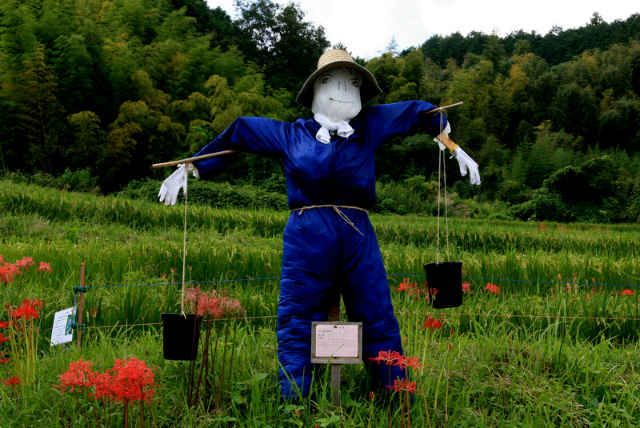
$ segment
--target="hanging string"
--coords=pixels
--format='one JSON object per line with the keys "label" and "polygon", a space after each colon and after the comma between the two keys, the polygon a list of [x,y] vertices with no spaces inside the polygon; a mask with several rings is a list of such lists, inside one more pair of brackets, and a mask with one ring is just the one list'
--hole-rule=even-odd
{"label": "hanging string", "polygon": [[[445,231],[447,256],[447,260],[450,260],[449,247],[448,209],[447,204],[446,173],[445,150],[439,150],[438,161],[438,191],[437,214],[437,232],[436,255],[436,263],[440,263],[440,237],[441,233],[440,228],[440,218],[442,195],[443,192],[444,194]],[[441,135],[444,130],[443,112],[440,112],[440,131],[439,135]]]}
{"label": "hanging string", "polygon": [[188,196],[187,187],[188,177],[190,162],[184,168],[184,172],[187,176],[187,180],[185,180],[184,195],[184,211],[183,234],[183,246],[182,269],[182,275],[181,298],[181,315],[186,318],[186,315],[184,311],[185,289],[186,263],[186,252],[187,230],[187,194]]}
{"label": "hanging string", "polygon": [[[446,170],[446,156],[445,151],[442,151],[443,157],[443,170],[444,192],[445,218],[446,247],[447,253],[447,261],[451,261],[450,252],[449,238],[448,215],[447,195]],[[443,116],[445,113],[441,111],[441,119],[440,126],[442,129],[443,123]]]}
{"label": "hanging string", "polygon": [[[438,145],[438,185],[437,208],[437,224],[436,247],[436,263],[440,262],[439,256],[440,254],[440,215],[441,193],[441,176],[443,155],[442,154],[443,152]],[[442,118],[440,124],[440,135],[443,131],[442,126]]]}

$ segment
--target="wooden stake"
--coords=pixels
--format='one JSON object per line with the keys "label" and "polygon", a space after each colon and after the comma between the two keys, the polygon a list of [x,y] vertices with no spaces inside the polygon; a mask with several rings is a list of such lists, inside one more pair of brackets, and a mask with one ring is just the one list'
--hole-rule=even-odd
{"label": "wooden stake", "polygon": [[[190,162],[193,162],[210,158],[240,152],[236,150],[226,150],[218,152],[184,159],[180,160],[172,161],[161,163],[152,164],[152,167],[155,168],[166,167],[178,165]],[[463,102],[459,102],[454,104],[453,104],[436,108],[425,112],[422,114],[434,114],[441,111],[454,107],[459,106],[463,104]]]}
{"label": "wooden stake", "polygon": [[[331,370],[331,383],[332,397],[334,406],[339,407],[340,405],[340,393],[341,371],[341,364],[330,364]],[[328,321],[340,321],[340,304],[341,298],[340,291],[336,290],[337,292],[332,301],[331,304],[328,315]]]}
{"label": "wooden stake", "polygon": [[79,301],[77,309],[78,328],[77,335],[77,349],[81,348],[82,329],[83,311],[84,295],[85,273],[85,263],[82,263],[81,266],[80,289],[81,288]]}

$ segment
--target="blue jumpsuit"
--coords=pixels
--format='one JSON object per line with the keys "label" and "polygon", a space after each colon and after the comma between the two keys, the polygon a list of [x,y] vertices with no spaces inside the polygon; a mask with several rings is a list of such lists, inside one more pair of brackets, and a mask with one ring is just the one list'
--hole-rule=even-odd
{"label": "blue jumpsuit", "polygon": [[[375,386],[391,385],[396,378],[404,378],[404,372],[388,365],[371,364],[367,357],[376,357],[379,351],[402,351],[399,327],[394,314],[386,274],[378,244],[366,211],[350,208],[339,208],[354,225],[349,225],[332,207],[291,212],[283,237],[283,259],[277,328],[278,356],[281,366],[279,381],[285,398],[309,395],[313,366],[311,362],[311,322],[326,321],[329,307],[337,292],[341,293],[349,321],[363,323],[363,358],[368,367]],[[200,151],[197,156],[224,150],[235,150],[264,155],[282,156],[287,182],[288,203],[291,210],[318,205],[352,206],[368,210],[375,204],[374,153],[381,144],[408,131],[418,122],[426,132],[436,137],[448,122],[441,115],[425,116],[420,114],[435,107],[419,100],[365,108],[350,123],[355,132],[348,138],[334,136],[330,144],[321,144],[315,137],[320,125],[314,120],[302,119],[289,123],[264,118],[246,117],[237,119],[219,136]],[[230,160],[228,156],[193,162],[203,178],[218,172]]]}

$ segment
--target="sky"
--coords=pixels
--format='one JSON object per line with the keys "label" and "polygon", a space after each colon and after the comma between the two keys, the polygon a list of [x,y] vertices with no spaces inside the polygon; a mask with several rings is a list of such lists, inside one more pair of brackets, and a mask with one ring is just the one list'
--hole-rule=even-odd
{"label": "sky", "polygon": [[[305,14],[304,21],[317,26],[322,25],[325,30],[325,35],[332,45],[342,43],[353,56],[370,59],[384,53],[394,37],[399,51],[413,46],[417,47],[434,35],[446,36],[459,31],[464,37],[474,30],[488,34],[495,33],[502,37],[514,31],[536,32],[545,36],[556,24],[565,30],[583,26],[589,22],[594,12],[598,12],[605,22],[611,23],[616,20],[625,20],[635,13],[640,13],[640,4],[635,0],[529,0],[525,2],[519,0],[306,0],[294,0]],[[206,0],[211,9],[220,6],[235,20],[236,14],[232,0]],[[279,4],[288,4],[291,0],[271,0]]]}

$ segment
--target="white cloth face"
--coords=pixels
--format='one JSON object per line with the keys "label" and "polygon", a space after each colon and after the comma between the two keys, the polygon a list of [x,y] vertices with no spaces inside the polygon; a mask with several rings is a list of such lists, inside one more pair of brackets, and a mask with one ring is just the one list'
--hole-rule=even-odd
{"label": "white cloth face", "polygon": [[362,83],[362,76],[356,70],[346,67],[339,67],[328,71],[320,75],[314,82],[314,96],[312,104],[312,112],[315,114],[321,114],[328,118],[331,122],[338,123],[343,121],[347,122],[358,114],[362,107],[360,95],[360,87]]}

